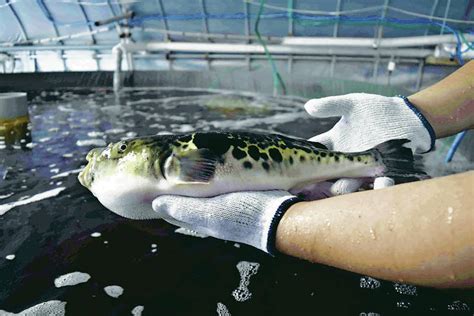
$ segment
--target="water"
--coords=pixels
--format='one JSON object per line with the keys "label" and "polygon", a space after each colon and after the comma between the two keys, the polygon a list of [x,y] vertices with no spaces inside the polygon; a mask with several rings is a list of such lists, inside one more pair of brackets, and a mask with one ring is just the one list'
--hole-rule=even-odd
{"label": "water", "polygon": [[[263,314],[286,315],[311,311],[315,314],[420,314],[424,313],[470,315],[474,304],[472,291],[442,291],[418,287],[407,292],[402,285],[368,278],[352,273],[283,256],[274,258],[248,246],[207,238],[198,238],[177,233],[175,227],[161,221],[135,221],[124,219],[105,209],[75,178],[85,162],[85,156],[90,148],[124,138],[142,135],[200,130],[236,129],[273,131],[307,138],[328,129],[335,121],[310,119],[303,111],[303,100],[295,98],[275,98],[258,95],[202,90],[165,89],[157,90],[144,89],[130,90],[117,97],[108,90],[78,90],[44,92],[30,96],[30,134],[16,144],[0,143],[0,234],[0,309],[16,313],[36,305],[62,308],[66,302],[66,315],[127,315],[142,313],[146,315],[213,315],[217,313],[237,315]],[[250,262],[259,265],[248,285],[249,299],[241,302],[234,299],[233,292],[243,282],[239,262]],[[78,271],[91,277],[85,282],[59,288],[55,287],[55,279]],[[362,278],[377,286],[361,286]],[[113,289],[113,298],[105,291]]]}

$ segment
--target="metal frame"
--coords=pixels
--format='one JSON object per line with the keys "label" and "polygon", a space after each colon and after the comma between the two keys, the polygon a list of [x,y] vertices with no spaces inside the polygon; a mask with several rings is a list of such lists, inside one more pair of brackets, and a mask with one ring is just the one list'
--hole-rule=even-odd
{"label": "metal frame", "polygon": [[[20,28],[20,30],[25,40],[25,41],[29,41],[29,37],[28,36],[25,28],[22,21],[16,11],[13,6],[14,3],[11,3],[10,0],[6,0],[6,3],[10,9],[18,24]],[[38,67],[37,63],[36,58],[33,63],[34,71],[36,72],[38,68]],[[30,54],[31,56],[31,51]]]}
{"label": "metal frame", "polygon": [[445,11],[443,20],[442,27],[440,31],[440,35],[444,34],[444,29],[446,24],[446,20],[448,16],[450,8],[451,2],[451,0],[447,0],[447,3]]}
{"label": "metal frame", "polygon": [[[84,8],[80,1],[82,0],[77,0],[77,2],[84,18],[87,24],[87,26],[90,33],[91,31],[91,36],[92,44],[95,45],[97,44],[96,38],[92,32],[93,31],[92,28],[89,23],[90,21]],[[97,67],[97,70],[100,70],[100,65],[98,60],[95,57],[92,58],[95,59]],[[94,50],[94,57],[98,52]]]}
{"label": "metal frame", "polygon": [[[64,71],[67,71],[67,65],[65,59],[62,57],[64,53],[64,52],[61,48],[60,52],[61,56],[61,59],[63,63]],[[54,21],[50,21],[53,27],[55,34],[55,36],[59,37],[59,32],[55,22],[54,24]],[[50,11],[47,6],[46,3],[43,2],[44,9],[47,11],[50,16],[52,16]],[[64,42],[61,40],[58,42],[62,44],[60,45],[64,45]],[[48,21],[50,20],[46,17],[48,20]]]}
{"label": "metal frame", "polygon": [[[432,7],[430,14],[431,17],[433,17],[438,5],[439,1],[440,0],[435,0]],[[429,27],[428,25],[424,34],[426,36],[428,35],[429,31]],[[428,19],[431,21],[432,21],[432,18]]]}

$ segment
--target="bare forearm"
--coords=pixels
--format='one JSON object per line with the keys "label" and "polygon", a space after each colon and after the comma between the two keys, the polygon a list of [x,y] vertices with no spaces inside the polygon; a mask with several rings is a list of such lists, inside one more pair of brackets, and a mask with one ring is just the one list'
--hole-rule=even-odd
{"label": "bare forearm", "polygon": [[449,136],[466,129],[474,128],[474,60],[467,64],[449,76],[437,83],[408,97],[408,98],[425,116],[434,128],[437,138]]}
{"label": "bare forearm", "polygon": [[287,211],[278,226],[276,245],[280,252],[305,259],[380,278],[430,286],[449,287],[474,286],[474,171],[463,174],[395,186],[381,190],[367,191],[310,202],[297,203]]}

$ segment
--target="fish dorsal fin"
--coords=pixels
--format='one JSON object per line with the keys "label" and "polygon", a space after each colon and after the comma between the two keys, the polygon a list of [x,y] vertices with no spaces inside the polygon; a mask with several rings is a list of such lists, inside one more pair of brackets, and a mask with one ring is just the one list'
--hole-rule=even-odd
{"label": "fish dorsal fin", "polygon": [[311,144],[317,148],[321,149],[328,150],[328,147],[322,144],[322,143],[311,141],[309,141]]}
{"label": "fish dorsal fin", "polygon": [[164,175],[167,180],[176,183],[209,183],[210,180],[214,175],[216,167],[218,161],[217,156],[208,149],[197,149],[176,153],[172,153],[166,160],[164,164]]}

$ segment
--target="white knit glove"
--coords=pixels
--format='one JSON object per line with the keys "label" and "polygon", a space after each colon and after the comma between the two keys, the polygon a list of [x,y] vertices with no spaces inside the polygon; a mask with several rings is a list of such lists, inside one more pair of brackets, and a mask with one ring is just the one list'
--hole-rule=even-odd
{"label": "white knit glove", "polygon": [[[309,140],[324,144],[331,150],[346,152],[356,152],[370,149],[381,143],[394,139],[409,139],[411,149],[418,152],[426,152],[433,148],[435,137],[433,129],[424,116],[404,97],[386,97],[378,95],[359,93],[350,94],[309,100],[305,105],[306,111],[312,116],[321,118],[330,117],[341,117],[338,123],[329,131],[311,138]],[[331,188],[332,194],[339,195],[357,191],[363,183],[361,179],[339,179]],[[384,188],[395,184],[391,178],[381,177],[374,182],[374,189]]]}
{"label": "white knit glove", "polygon": [[293,204],[300,200],[286,191],[257,191],[255,192],[238,192],[225,194],[210,198],[196,198],[168,195],[160,196],[153,201],[153,209],[162,218],[172,224],[206,235],[212,236],[216,238],[248,244],[269,253],[274,253],[276,229],[279,222],[285,211]]}
{"label": "white knit glove", "polygon": [[323,144],[332,150],[347,152],[354,152],[367,150],[391,139],[407,139],[411,141],[407,145],[418,153],[427,152],[433,148],[435,139],[434,130],[424,116],[404,97],[386,97],[378,95],[361,93],[350,94],[309,100],[305,105],[306,111],[312,116],[321,118],[332,117],[341,117],[338,123],[329,131],[309,139]]}

